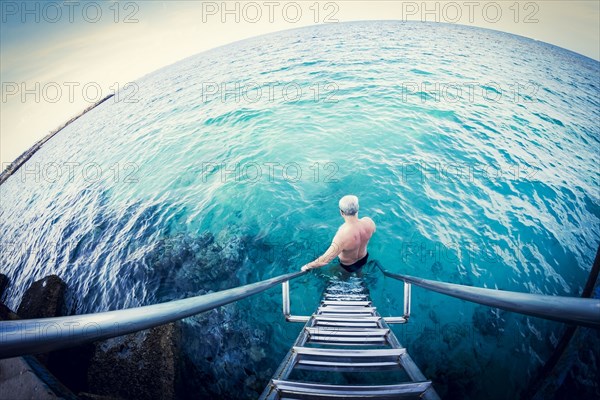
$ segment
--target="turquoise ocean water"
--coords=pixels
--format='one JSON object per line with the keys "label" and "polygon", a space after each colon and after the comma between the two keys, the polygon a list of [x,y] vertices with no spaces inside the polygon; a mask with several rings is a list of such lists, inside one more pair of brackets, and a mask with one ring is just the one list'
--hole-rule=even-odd
{"label": "turquoise ocean water", "polygon": [[[600,63],[554,46],[501,32],[442,24],[387,22],[364,22],[318,26],[276,33],[239,42],[194,56],[139,79],[132,87],[78,119],[53,138],[1,187],[0,229],[2,233],[1,268],[13,281],[4,300],[15,309],[29,282],[55,272],[68,283],[68,312],[84,313],[150,304],[249,283],[295,270],[324,251],[341,221],[337,209],[338,198],[349,193],[359,195],[362,215],[373,217],[378,227],[368,253],[391,271],[462,284],[552,295],[579,296],[587,278],[600,237],[599,151]],[[564,325],[474,305],[413,287],[411,323],[394,328],[402,343],[445,398],[514,399],[550,354]],[[185,321],[184,337],[190,391],[206,398],[256,398],[302,327],[284,322],[278,288],[249,299]],[[292,309],[295,314],[312,313],[334,268],[326,268],[292,283]],[[402,313],[402,286],[369,268],[367,276],[373,298],[383,316]]]}

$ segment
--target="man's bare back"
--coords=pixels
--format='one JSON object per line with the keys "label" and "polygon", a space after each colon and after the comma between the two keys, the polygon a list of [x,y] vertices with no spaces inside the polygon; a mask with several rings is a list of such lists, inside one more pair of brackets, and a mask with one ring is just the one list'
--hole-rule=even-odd
{"label": "man's bare back", "polygon": [[364,217],[354,222],[345,222],[338,230],[336,236],[343,237],[342,243],[344,243],[344,247],[338,256],[341,262],[348,265],[352,264],[364,257],[367,253],[367,245],[375,230],[375,224],[371,218],[367,217]]}
{"label": "man's bare back", "polygon": [[332,261],[334,258],[339,257],[341,266],[349,272],[356,272],[367,262],[367,246],[369,241],[376,229],[375,223],[371,218],[365,217],[358,219],[358,197],[351,195],[342,197],[339,203],[340,214],[344,219],[344,224],[340,226],[329,247],[325,253],[313,261],[304,265],[301,269],[305,271],[309,269],[322,267]]}

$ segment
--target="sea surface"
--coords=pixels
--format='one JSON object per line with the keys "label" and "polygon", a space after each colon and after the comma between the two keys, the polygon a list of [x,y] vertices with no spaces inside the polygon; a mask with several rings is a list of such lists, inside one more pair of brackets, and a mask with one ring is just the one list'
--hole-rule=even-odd
{"label": "sea surface", "polygon": [[[392,272],[480,287],[563,296],[580,296],[600,240],[600,81],[600,63],[558,47],[506,33],[456,25],[408,22],[362,22],[315,26],[260,36],[201,53],[143,77],[117,95],[78,119],[52,139],[0,188],[1,272],[10,276],[11,284],[4,300],[15,309],[30,282],[55,273],[68,282],[67,312],[86,313],[145,305],[224,289],[295,271],[325,250],[341,221],[336,202],[347,193],[360,198],[360,216],[371,216],[378,228],[369,246],[370,257]],[[393,330],[444,399],[516,399],[554,349],[565,325],[472,304],[413,287],[411,322]],[[278,288],[184,321],[184,356],[189,364],[188,393],[207,398],[257,398],[300,330],[301,324],[285,323],[281,311],[281,292]],[[338,275],[335,265],[311,273],[291,283],[292,313],[305,316],[314,310],[330,277]],[[383,277],[371,262],[364,271],[374,302],[382,316],[402,314],[402,284]],[[589,376],[599,373],[579,360],[572,361]]]}

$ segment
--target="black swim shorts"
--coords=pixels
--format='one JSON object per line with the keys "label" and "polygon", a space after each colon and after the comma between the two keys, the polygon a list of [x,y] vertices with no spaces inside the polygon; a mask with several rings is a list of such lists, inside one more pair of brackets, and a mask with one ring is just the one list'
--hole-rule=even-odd
{"label": "black swim shorts", "polygon": [[365,265],[368,259],[368,252],[365,256],[354,263],[350,265],[343,264],[340,260],[340,266],[350,273],[358,271],[362,268],[361,267]]}

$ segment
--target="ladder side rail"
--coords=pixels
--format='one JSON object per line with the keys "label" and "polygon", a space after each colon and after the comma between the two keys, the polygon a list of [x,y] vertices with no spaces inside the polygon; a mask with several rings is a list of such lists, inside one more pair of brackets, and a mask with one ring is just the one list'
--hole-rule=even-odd
{"label": "ladder side rail", "polygon": [[308,339],[308,332],[306,328],[312,326],[313,322],[312,317],[306,323],[304,327],[298,336],[294,344],[290,349],[278,367],[273,376],[259,398],[261,400],[269,400],[278,399],[279,397],[276,387],[273,383],[273,380],[282,379],[286,379],[292,371],[298,359],[298,354],[294,351],[294,347],[301,347],[305,345]]}
{"label": "ladder side rail", "polygon": [[[427,379],[419,368],[410,356],[408,352],[407,352],[400,356],[400,363],[410,378],[415,382],[427,381]],[[392,330],[384,319],[382,322],[382,327],[389,329],[388,337],[388,341],[392,348],[403,348],[403,347]],[[429,400],[440,400],[439,396],[432,386],[423,393],[423,398]],[[410,297],[410,287],[408,296]],[[405,296],[406,294],[406,286],[405,288]],[[405,306],[406,308],[406,301]]]}

